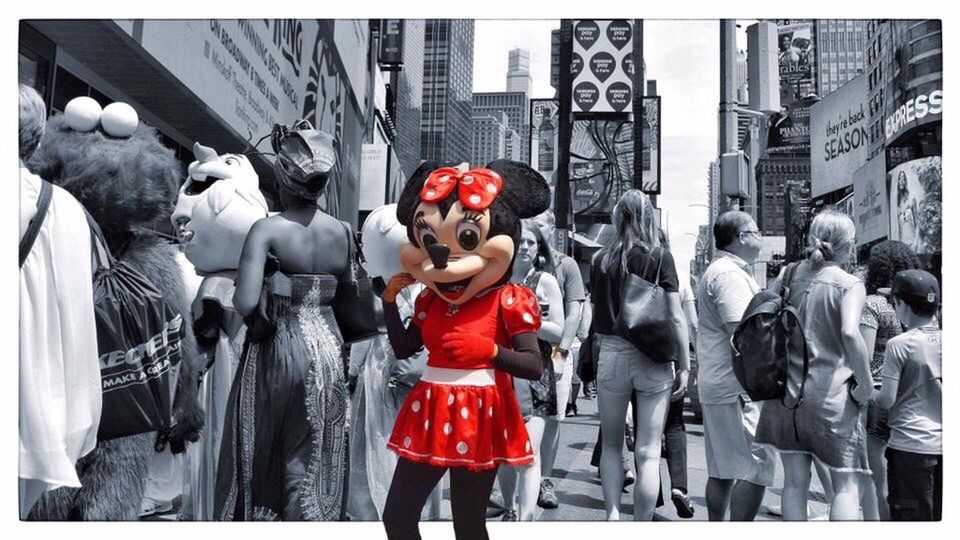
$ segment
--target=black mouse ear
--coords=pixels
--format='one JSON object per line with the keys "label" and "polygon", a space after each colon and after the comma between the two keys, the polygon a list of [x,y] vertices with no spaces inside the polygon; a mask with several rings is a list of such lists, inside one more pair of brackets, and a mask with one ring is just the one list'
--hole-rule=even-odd
{"label": "black mouse ear", "polygon": [[510,160],[501,159],[490,162],[486,167],[498,173],[503,179],[504,185],[499,197],[503,198],[520,218],[528,218],[536,216],[549,208],[550,204],[550,191],[547,182],[540,173],[524,163]]}
{"label": "black mouse ear", "polygon": [[398,221],[405,226],[409,226],[410,222],[412,221],[413,213],[420,201],[420,193],[427,178],[431,172],[442,166],[440,162],[434,161],[424,161],[413,173],[406,183],[398,201],[397,214]]}

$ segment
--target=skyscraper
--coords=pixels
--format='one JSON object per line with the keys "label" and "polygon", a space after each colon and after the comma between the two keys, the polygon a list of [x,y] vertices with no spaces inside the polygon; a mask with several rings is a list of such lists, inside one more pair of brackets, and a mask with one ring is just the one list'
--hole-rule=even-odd
{"label": "skyscraper", "polygon": [[501,111],[507,114],[509,128],[517,132],[520,140],[520,156],[510,158],[524,162],[528,162],[529,148],[529,101],[526,93],[520,92],[487,92],[473,94],[473,114]]}
{"label": "skyscraper", "polygon": [[405,177],[409,178],[419,165],[421,157],[421,122],[424,81],[424,54],[425,20],[407,19],[403,21],[403,70],[390,72],[390,86],[394,96],[396,125],[395,150]]}
{"label": "skyscraper", "polygon": [[530,63],[530,52],[524,49],[517,48],[509,51],[508,64],[508,69],[506,77],[506,87],[508,92],[523,92],[529,100],[532,84],[532,80],[529,69]]}
{"label": "skyscraper", "polygon": [[851,20],[817,19],[814,23],[816,62],[818,71],[816,92],[821,98],[834,91],[848,81],[863,72],[867,35],[867,20]]}
{"label": "skyscraper", "polygon": [[471,154],[472,113],[471,109],[474,32],[474,21],[470,19],[427,19],[425,27],[425,35],[423,69],[423,111],[421,119],[421,159],[428,160],[465,161]]}
{"label": "skyscraper", "polygon": [[506,153],[505,148],[506,127],[507,119],[506,114],[501,111],[476,113],[472,115],[472,140],[471,167],[481,167],[493,160],[504,158]]}

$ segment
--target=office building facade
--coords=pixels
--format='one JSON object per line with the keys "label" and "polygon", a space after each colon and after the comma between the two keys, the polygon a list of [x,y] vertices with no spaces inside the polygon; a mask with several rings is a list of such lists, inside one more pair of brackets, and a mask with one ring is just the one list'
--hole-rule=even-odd
{"label": "office building facade", "polygon": [[505,158],[506,129],[507,119],[505,113],[497,111],[480,113],[472,115],[472,149],[470,167],[481,167],[493,160]]}
{"label": "office building facade", "polygon": [[462,161],[471,155],[472,107],[474,23],[473,19],[428,19],[425,24],[421,129],[421,160]]}
{"label": "office building facade", "polygon": [[864,71],[864,51],[865,51],[867,39],[867,20],[860,19],[854,20],[820,19],[814,21],[814,27],[818,73],[817,80],[817,93],[821,99]]}
{"label": "office building facade", "polygon": [[[527,94],[520,92],[487,92],[473,94],[473,113],[477,114],[501,111],[507,115],[509,128],[514,130],[518,134],[529,134],[529,100]],[[520,156],[511,159],[528,163],[529,149],[529,142],[526,137],[520,136]]]}

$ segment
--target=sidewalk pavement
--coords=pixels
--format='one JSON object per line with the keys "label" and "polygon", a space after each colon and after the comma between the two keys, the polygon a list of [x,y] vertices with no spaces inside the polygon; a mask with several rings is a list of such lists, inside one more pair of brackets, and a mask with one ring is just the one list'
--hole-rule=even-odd
{"label": "sidewalk pavement", "polygon": [[[538,508],[537,521],[605,521],[605,512],[600,480],[596,468],[589,464],[599,427],[596,400],[580,397],[578,401],[579,414],[564,420],[561,425],[559,449],[555,464],[553,481],[561,505],[556,509],[546,510]],[[695,509],[694,521],[707,521],[707,516],[704,497],[707,479],[704,449],[703,426],[695,421],[690,413],[686,410],[688,492]],[[780,495],[783,482],[783,472],[778,460],[774,488],[768,489],[757,517],[757,521],[777,521],[782,518],[769,513],[768,508],[780,505]],[[678,517],[669,496],[670,482],[665,460],[661,460],[661,478],[666,504],[656,510],[654,519],[658,521],[687,521]],[[817,475],[813,473],[809,497],[811,512],[810,518],[827,514],[828,507]],[[633,504],[632,485],[623,492],[621,502],[621,520],[632,520]],[[176,520],[180,498],[174,502],[174,509],[167,513],[146,518],[150,520]],[[446,488],[441,519],[450,520],[449,489]],[[499,521],[499,517],[490,521]]]}

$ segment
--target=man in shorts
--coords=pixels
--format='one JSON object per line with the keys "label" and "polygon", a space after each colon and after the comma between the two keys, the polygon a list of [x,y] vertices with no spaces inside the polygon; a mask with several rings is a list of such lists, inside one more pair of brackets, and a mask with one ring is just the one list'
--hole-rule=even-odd
{"label": "man in shorts", "polygon": [[733,371],[730,339],[746,308],[760,288],[751,274],[751,266],[760,254],[761,236],[756,224],[749,214],[739,211],[729,211],[720,215],[714,226],[714,237],[718,253],[701,278],[696,296],[699,304],[699,327],[697,335],[698,371],[698,390],[703,413],[706,458],[708,475],[705,498],[710,521],[725,520],[729,508],[731,521],[753,521],[764,496],[765,488],[772,485],[775,467],[775,453],[771,449],[754,445],[753,440],[760,413],[760,403],[751,402],[746,396]]}

